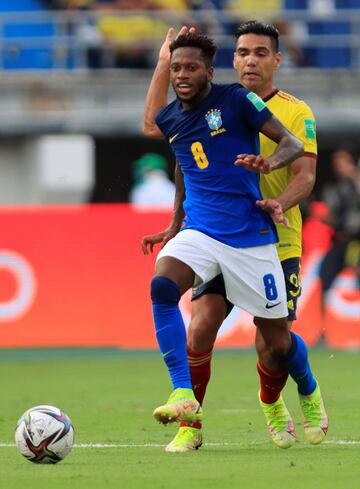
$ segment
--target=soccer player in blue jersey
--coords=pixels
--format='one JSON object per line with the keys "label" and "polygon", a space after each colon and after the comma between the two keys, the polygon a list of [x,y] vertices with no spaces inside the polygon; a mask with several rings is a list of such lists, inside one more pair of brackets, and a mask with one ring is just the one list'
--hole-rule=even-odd
{"label": "soccer player in blue jersey", "polygon": [[[154,410],[154,418],[165,424],[176,421],[196,423],[202,419],[202,410],[192,391],[186,348],[186,333],[178,306],[181,295],[192,286],[210,281],[221,272],[224,277],[227,299],[253,315],[267,345],[274,354],[281,358],[291,355],[291,338],[287,325],[287,308],[284,278],[274,244],[278,239],[273,222],[285,222],[280,205],[276,202],[264,211],[257,206],[261,198],[258,172],[269,173],[288,164],[303,154],[303,145],[272,114],[259,97],[236,85],[216,85],[211,83],[213,74],[212,63],[216,48],[211,40],[205,36],[189,33],[179,36],[171,45],[170,80],[178,98],[158,113],[156,123],[169,142],[182,171],[186,190],[186,198],[183,204],[186,217],[182,231],[168,242],[157,257],[156,272],[151,284],[151,294],[157,340],[172,380],[174,390],[167,403]],[[259,155],[259,131],[278,144],[274,153],[265,159]],[[292,436],[293,428],[289,423],[288,436]]]}
{"label": "soccer player in blue jersey", "polygon": [[[301,218],[298,203],[310,194],[315,180],[316,158],[316,129],[309,131],[310,126],[315,128],[314,116],[306,103],[275,88],[273,84],[273,77],[280,64],[281,58],[279,51],[278,33],[274,26],[255,21],[248,21],[238,28],[233,67],[238,71],[240,82],[261,97],[287,128],[304,142],[305,155],[293,162],[290,166],[267,175],[261,175],[261,188],[265,199],[261,204],[280,201],[288,211],[289,227],[277,225],[279,240],[277,246],[286,282],[288,297],[288,329],[296,318],[296,305],[301,289],[298,279],[301,250]],[[305,344],[300,336],[291,332],[292,347],[287,358],[279,360],[262,338],[261,331],[256,329],[256,347],[258,354],[258,369],[261,386],[259,400],[267,420],[271,437],[278,447],[287,448],[293,445],[295,437],[288,434],[288,425],[292,423],[281,395],[289,373],[297,384],[300,402],[304,416],[305,435],[310,443],[317,444],[325,438],[328,422],[319,387],[311,372]],[[226,316],[232,310],[232,305],[226,298],[223,277],[219,276],[193,290],[193,311],[188,333],[188,355],[196,399],[202,404],[210,377],[211,356],[218,329]],[[144,133],[153,136],[158,136],[159,131],[155,123],[155,114],[161,106],[166,105],[170,62],[169,46],[173,39],[173,29],[170,29],[159,54],[159,59],[148,94],[144,120]],[[142,244],[144,253],[152,252],[156,243],[164,244],[180,230],[184,216],[182,206],[185,190],[182,176],[177,164],[176,171],[177,191],[172,222],[167,229],[154,235],[144,237]],[[202,443],[201,423],[190,424],[182,422],[176,436],[167,447],[167,451],[188,451],[198,448]],[[268,156],[272,153],[275,143],[261,134],[261,153]],[[179,34],[188,32],[185,26]]]}

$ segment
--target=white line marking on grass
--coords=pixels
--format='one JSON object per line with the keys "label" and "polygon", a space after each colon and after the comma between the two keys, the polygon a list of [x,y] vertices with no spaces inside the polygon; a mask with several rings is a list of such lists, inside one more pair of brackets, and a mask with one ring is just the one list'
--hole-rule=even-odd
{"label": "white line marking on grass", "polygon": [[[134,444],[103,443],[84,443],[82,444],[74,444],[74,448],[144,448],[151,447],[160,448],[165,445],[156,443]],[[216,447],[235,446],[239,446],[260,445],[265,443],[257,442],[244,443],[234,442],[224,442],[220,443],[212,442],[208,442],[203,445]],[[324,444],[339,445],[360,445],[360,440],[328,440],[324,442]],[[15,447],[15,444],[0,443],[0,447]]]}
{"label": "white line marking on grass", "polygon": [[220,411],[225,414],[230,414],[247,413],[255,413],[259,411],[256,409],[248,409],[236,408],[230,409],[230,408],[228,409],[221,409]]}

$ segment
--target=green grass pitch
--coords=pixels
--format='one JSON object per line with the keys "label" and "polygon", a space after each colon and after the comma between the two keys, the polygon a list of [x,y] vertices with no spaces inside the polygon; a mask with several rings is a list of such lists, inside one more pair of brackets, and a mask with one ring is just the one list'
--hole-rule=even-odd
{"label": "green grass pitch", "polygon": [[[253,351],[214,352],[213,373],[204,410],[204,446],[198,451],[182,454],[168,454],[162,449],[175,433],[176,426],[162,427],[152,419],[152,410],[166,400],[170,392],[168,376],[159,354],[155,352],[125,352],[110,350],[0,351],[0,487],[6,489],[35,488],[44,487],[52,489],[110,489],[114,488],[135,489],[219,488],[226,489],[305,489],[358,489],[360,485],[360,391],[359,383],[360,352],[341,352],[317,349],[310,352],[313,370],[320,380],[330,420],[330,429],[325,442],[319,446],[309,446],[304,439],[301,415],[294,384],[290,378],[284,397],[296,423],[298,434],[297,443],[290,450],[281,450],[273,445],[267,433],[264,419],[257,400],[258,382]],[[50,404],[60,407],[71,417],[76,431],[76,446],[64,461],[52,466],[32,464],[19,454],[14,445],[14,430],[17,419],[27,408],[38,404]]]}

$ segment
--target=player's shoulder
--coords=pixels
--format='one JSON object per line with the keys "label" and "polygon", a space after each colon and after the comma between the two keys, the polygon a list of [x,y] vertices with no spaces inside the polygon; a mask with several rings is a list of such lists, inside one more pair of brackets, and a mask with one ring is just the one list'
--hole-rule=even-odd
{"label": "player's shoulder", "polygon": [[249,92],[243,86],[238,83],[233,83],[229,84],[212,84],[214,92],[223,93],[229,93],[227,94],[238,96],[238,95],[242,96],[246,96]]}
{"label": "player's shoulder", "polygon": [[297,108],[306,108],[310,109],[309,104],[308,106],[307,102],[302,99],[300,99],[293,95],[289,93],[282,90],[277,90],[277,91],[274,96],[275,97],[280,101],[291,106],[296,109]]}
{"label": "player's shoulder", "polygon": [[167,105],[159,109],[155,117],[158,124],[161,121],[167,120],[172,117],[177,113],[178,109],[178,105],[179,105],[177,100],[174,100]]}

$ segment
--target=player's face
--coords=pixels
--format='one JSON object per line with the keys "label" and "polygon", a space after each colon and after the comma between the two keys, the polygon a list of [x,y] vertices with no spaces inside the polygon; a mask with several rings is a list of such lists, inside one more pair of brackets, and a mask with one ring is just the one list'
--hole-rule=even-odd
{"label": "player's face", "polygon": [[199,48],[189,47],[183,47],[175,50],[172,54],[170,68],[170,80],[178,99],[185,105],[193,105],[201,101],[208,93],[210,89],[210,85],[213,75],[213,68],[206,65],[202,52]]}
{"label": "player's face", "polygon": [[233,64],[238,73],[240,83],[246,88],[256,93],[261,97],[268,95],[273,90],[273,80],[274,72],[279,68],[281,59],[281,54],[273,51],[271,39],[267,36],[249,33],[239,37],[236,44],[236,49],[234,56]]}

